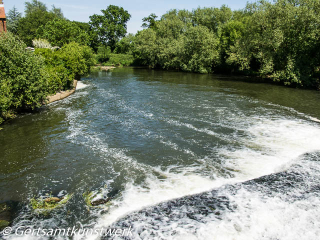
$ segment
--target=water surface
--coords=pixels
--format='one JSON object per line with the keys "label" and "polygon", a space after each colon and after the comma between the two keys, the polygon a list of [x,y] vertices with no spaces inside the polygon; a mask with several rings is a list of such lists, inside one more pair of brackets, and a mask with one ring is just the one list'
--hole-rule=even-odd
{"label": "water surface", "polygon": [[[293,89],[269,84],[244,82],[236,77],[159,71],[143,69],[121,68],[108,72],[96,72],[81,82],[85,85],[69,98],[49,105],[48,109],[32,114],[22,116],[4,125],[0,133],[0,202],[14,201],[19,203],[18,215],[13,224],[15,228],[19,226],[46,227],[69,227],[78,224],[91,228],[99,226],[106,227],[138,210],[174,199],[234,184],[285,171],[298,162],[304,154],[320,151],[320,93],[315,91]],[[273,196],[269,201],[262,201],[266,196],[265,190],[258,189],[251,194],[247,192],[234,193],[233,198],[240,207],[220,219],[203,216],[204,225],[192,224],[193,228],[174,224],[155,231],[153,237],[159,239],[188,239],[212,239],[213,234],[218,239],[230,239],[241,236],[245,239],[286,239],[286,230],[295,232],[290,239],[301,239],[303,233],[298,233],[298,224],[308,231],[309,239],[316,239],[320,226],[320,210],[312,202],[319,201],[318,190],[310,191],[311,197],[298,204],[292,202],[290,197],[278,200]],[[73,192],[73,197],[65,207],[46,217],[35,215],[28,204],[31,198],[49,194],[60,196]],[[305,216],[301,221],[284,222],[289,226],[284,229],[272,228],[268,221],[248,220],[248,216],[262,208],[270,210],[261,213],[261,219],[272,216],[271,221],[281,224],[284,215],[288,216],[287,207]],[[110,209],[95,209],[88,211],[82,196],[85,191],[95,191],[112,198]],[[312,179],[320,180],[318,173],[318,158],[309,172]],[[249,212],[242,210],[250,197],[257,200]],[[233,220],[249,228],[241,234],[237,230],[245,227],[234,227]],[[145,222],[153,220],[145,218]]]}

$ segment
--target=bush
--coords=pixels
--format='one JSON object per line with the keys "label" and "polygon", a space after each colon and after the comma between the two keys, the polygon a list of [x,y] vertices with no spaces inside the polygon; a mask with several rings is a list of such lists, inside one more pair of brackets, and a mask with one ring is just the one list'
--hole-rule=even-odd
{"label": "bush", "polygon": [[90,72],[90,66],[93,66],[95,63],[93,52],[90,47],[86,46],[82,46],[75,42],[71,42],[71,43],[64,45],[60,50],[56,51],[56,57],[61,61],[62,61],[65,68],[68,69],[69,73],[74,75],[74,77],[79,78],[84,75]]}
{"label": "bush", "polygon": [[14,117],[17,111],[24,109],[33,109],[40,106],[45,100],[48,94],[48,84],[46,79],[44,59],[30,52],[25,50],[27,46],[21,41],[9,33],[1,33],[0,38],[0,118],[0,123],[7,119]]}
{"label": "bush", "polygon": [[55,18],[54,20],[48,22],[37,30],[37,35],[38,37],[48,39],[49,41],[52,45],[61,47],[64,45],[74,41],[82,45],[88,45],[89,41],[89,37],[88,33],[83,30],[75,23],[68,20]]}
{"label": "bush", "polygon": [[43,49],[35,49],[35,54],[41,56],[45,59],[45,71],[44,75],[45,75],[48,82],[48,92],[49,94],[53,94],[59,91],[69,89],[73,81],[75,74],[69,72],[67,68],[64,65],[64,61],[59,56],[58,51],[56,51],[49,49],[41,48]]}
{"label": "bush", "polygon": [[18,111],[40,107],[46,101],[46,97],[50,94],[54,94],[58,91],[69,89],[75,77],[79,77],[89,72],[90,68],[95,62],[91,48],[86,46],[82,46],[77,43],[73,42],[66,45],[62,48],[56,51],[46,48],[42,48],[36,49],[34,53],[30,51],[26,50],[26,45],[21,41],[9,33],[1,33],[0,38],[0,124],[6,119],[13,118]]}
{"label": "bush", "polygon": [[185,71],[189,71],[201,73],[206,73],[211,72],[213,67],[219,63],[219,41],[212,32],[210,32],[208,28],[201,26],[197,26],[195,27],[190,27],[185,34],[183,49],[183,53],[181,59],[181,69]]}
{"label": "bush", "polygon": [[45,59],[45,63],[50,66],[55,67],[56,71],[62,76],[66,76],[66,73],[68,73],[68,78],[78,78],[86,74],[90,71],[90,66],[93,66],[95,63],[95,59],[92,51],[90,47],[86,46],[82,46],[77,43],[72,42],[55,51],[50,49],[36,49],[35,53],[44,57]]}
{"label": "bush", "polygon": [[100,46],[99,48],[98,46],[97,55],[97,61],[101,63],[104,62],[108,61],[108,60],[110,57],[111,52],[111,48],[108,46]]}
{"label": "bush", "polygon": [[50,94],[54,94],[57,92],[69,89],[72,86],[74,77],[73,76],[73,75],[69,73],[67,69],[61,65],[56,66],[48,65],[47,65],[45,69],[45,75],[47,76],[48,88],[48,93]]}
{"label": "bush", "polygon": [[109,60],[105,63],[103,65],[111,66],[112,65],[117,65],[128,66],[133,65],[134,61],[134,59],[133,55],[127,54],[110,54],[109,56]]}

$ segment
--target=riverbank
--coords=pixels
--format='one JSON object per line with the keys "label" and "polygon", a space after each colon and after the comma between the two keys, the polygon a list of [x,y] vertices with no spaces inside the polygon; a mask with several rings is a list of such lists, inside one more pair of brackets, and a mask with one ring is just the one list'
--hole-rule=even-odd
{"label": "riverbank", "polygon": [[113,66],[105,66],[97,65],[93,67],[93,69],[98,70],[104,71],[108,71],[117,68]]}
{"label": "riverbank", "polygon": [[[63,91],[57,92],[56,94],[48,96],[46,99],[48,100],[42,104],[44,105],[49,104],[66,98],[73,94],[76,91],[78,83],[78,80],[73,80],[73,83],[71,89]],[[0,124],[1,125],[7,121],[10,119],[8,119]],[[1,126],[0,129],[1,130],[2,130]],[[12,117],[11,119],[13,119]]]}
{"label": "riverbank", "polygon": [[54,95],[52,95],[47,98],[48,100],[48,104],[53,102],[61,100],[69,96],[75,92],[76,90],[77,85],[78,81],[79,80],[75,80],[73,81],[73,85],[72,89],[64,91],[59,92]]}
{"label": "riverbank", "polygon": [[[90,67],[94,65],[95,61],[92,48],[73,42],[64,45],[60,48],[55,50],[48,48],[36,48],[34,52],[26,51],[26,45],[21,40],[11,33],[5,33],[0,40],[0,58],[2,74],[0,88],[0,123],[16,117],[20,112],[31,112],[35,109],[40,108],[47,100],[48,94],[53,94],[68,87],[73,84],[73,79],[86,75],[90,72]],[[54,100],[58,100],[64,97],[60,95],[54,96]],[[66,93],[68,96],[70,93]]]}

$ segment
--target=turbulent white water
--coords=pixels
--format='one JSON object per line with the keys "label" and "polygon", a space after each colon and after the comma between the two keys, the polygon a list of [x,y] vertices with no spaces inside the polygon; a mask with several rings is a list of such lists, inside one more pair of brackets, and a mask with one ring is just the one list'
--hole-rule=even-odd
{"label": "turbulent white water", "polygon": [[88,87],[88,85],[83,83],[84,82],[78,81],[77,83],[76,90],[78,90]]}
{"label": "turbulent white water", "polygon": [[[290,109],[239,95],[230,94],[228,88],[221,92],[191,91],[188,85],[173,89],[165,85],[122,79],[118,80],[86,84],[78,82],[77,92],[71,97],[62,101],[67,107],[55,107],[54,112],[64,112],[65,135],[63,144],[70,144],[89,156],[81,166],[81,160],[75,159],[71,166],[75,168],[84,167],[73,178],[78,177],[83,180],[83,190],[93,190],[103,196],[114,190],[120,191],[114,195],[110,206],[102,211],[94,209],[89,212],[91,218],[78,220],[86,227],[98,229],[102,227],[119,226],[127,217],[134,230],[134,239],[216,239],[220,240],[245,239],[282,239],[286,240],[317,239],[320,234],[320,201],[317,190],[312,189],[320,177],[320,161],[307,161],[300,158],[305,154],[320,150],[320,126],[316,119]],[[191,219],[188,215],[193,209],[186,206],[176,206],[182,197],[202,193],[209,199],[212,190],[217,191],[218,196],[225,196],[233,207],[220,209],[221,214],[198,214],[197,219]],[[258,183],[242,185],[244,182],[286,171],[295,171],[305,177],[303,183],[292,187],[292,181],[281,193],[273,182],[269,188],[261,188]],[[157,212],[152,213],[152,207],[172,199],[172,214],[168,217]],[[30,226],[59,225],[56,220],[62,217],[58,215],[50,219],[33,219]],[[75,236],[74,239],[96,239],[97,236]],[[309,186],[311,190],[307,195],[302,193]],[[241,186],[232,191],[227,186]],[[98,186],[85,185],[87,181]],[[152,214],[142,214],[145,210]],[[83,204],[81,200],[75,204]],[[136,212],[142,210],[141,214]]]}
{"label": "turbulent white water", "polygon": [[[122,199],[115,203],[109,213],[101,217],[96,227],[107,226],[122,217],[129,213],[160,202],[213,189],[226,184],[241,182],[285,170],[298,159],[299,156],[305,153],[320,149],[320,131],[319,127],[303,121],[257,119],[256,123],[254,123],[247,130],[251,137],[246,139],[241,139],[242,143],[245,147],[235,150],[221,149],[218,154],[226,158],[225,167],[230,168],[236,171],[235,177],[227,179],[223,178],[211,179],[201,176],[190,174],[190,169],[180,173],[161,172],[167,178],[161,181],[151,175],[148,176],[147,183],[147,187],[136,186],[130,183],[126,187],[125,191],[122,195]],[[241,216],[251,215],[247,232],[252,228],[266,228],[265,231],[274,226],[281,226],[281,222],[288,220],[281,219],[287,206],[295,212],[299,204],[291,205],[278,199],[262,199],[265,197],[259,193],[251,194],[246,191],[243,191],[232,197],[240,202],[250,200],[252,205],[251,208],[255,208],[257,212],[253,209],[249,212],[245,212],[246,208],[238,212],[231,214],[240,218],[236,221],[241,221]],[[200,226],[199,239],[212,239],[210,228],[215,230],[217,239],[250,239],[248,233],[244,231],[240,235],[234,227],[235,222],[232,222],[232,215],[229,220],[223,224],[214,222],[208,225]],[[270,211],[278,212],[277,221],[273,221],[274,216],[270,215],[267,219],[263,220]],[[298,217],[297,212],[291,213]],[[277,232],[278,227],[272,229]],[[281,227],[281,231],[287,231]],[[185,235],[182,239],[188,239]],[[294,239],[289,237],[285,239]],[[266,239],[270,239],[269,235]]]}
{"label": "turbulent white water", "polygon": [[[142,185],[136,184],[132,181],[127,182],[121,196],[114,200],[108,212],[100,216],[94,228],[107,227],[128,214],[165,201],[218,188],[227,184],[233,184],[257,178],[266,175],[286,170],[303,154],[320,149],[320,126],[305,120],[289,118],[279,115],[270,117],[265,108],[262,115],[255,114],[247,116],[222,107],[214,109],[221,117],[218,124],[241,131],[240,135],[228,135],[217,132],[211,127],[215,120],[200,118],[196,120],[210,123],[205,127],[197,127],[188,122],[189,118],[179,118],[182,120],[163,119],[169,124],[187,131],[191,134],[195,132],[209,136],[214,136],[230,143],[226,145],[212,149],[215,155],[222,159],[221,168],[230,171],[232,175],[222,176],[211,171],[207,174],[200,174],[204,167],[212,168],[210,156],[203,158],[198,158],[194,152],[181,146],[173,140],[142,127],[134,119],[124,120],[114,116],[109,116],[112,120],[120,123],[131,134],[136,134],[159,142],[176,151],[187,153],[194,157],[199,164],[182,166],[174,164],[164,170],[159,167],[152,167],[141,164],[135,159],[126,155],[125,151],[109,148],[99,136],[91,136],[95,150],[101,153],[110,155],[110,151],[116,162],[125,168],[138,168],[144,172],[146,179]],[[303,231],[299,234],[286,234],[302,222],[303,227],[295,229],[300,231],[304,228],[314,228],[309,223],[303,224],[305,218],[316,218],[315,222],[320,223],[319,219],[313,215],[315,210],[314,204],[320,200],[311,198],[292,204],[278,197],[267,197],[262,193],[243,190],[229,196],[240,206],[237,211],[228,213],[225,219],[218,221],[209,218],[203,223],[189,222],[197,227],[197,233],[188,234],[188,225],[175,223],[162,229],[169,234],[173,230],[178,233],[171,237],[167,234],[156,236],[160,239],[273,239],[301,239]],[[157,122],[158,118],[154,114],[138,110],[128,106],[124,101],[120,101],[118,106],[126,111],[141,115],[146,118]],[[314,239],[318,231],[313,231],[307,239]],[[114,94],[108,95],[112,100],[120,96]],[[301,206],[306,207],[310,203],[310,209],[301,210]],[[163,178],[155,177],[154,172],[160,174]],[[145,223],[154,219],[144,219]],[[180,141],[188,140],[180,137]],[[131,169],[127,169],[128,175]]]}

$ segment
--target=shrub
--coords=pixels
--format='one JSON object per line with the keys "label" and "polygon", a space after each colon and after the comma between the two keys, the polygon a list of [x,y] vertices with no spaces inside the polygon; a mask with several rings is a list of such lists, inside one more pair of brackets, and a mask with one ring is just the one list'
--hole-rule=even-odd
{"label": "shrub", "polygon": [[56,18],[51,21],[48,22],[37,30],[37,35],[38,37],[48,39],[54,46],[58,46],[61,47],[64,45],[74,41],[82,45],[87,45],[89,42],[89,37],[88,33],[83,30],[74,22],[72,22],[68,20]]}
{"label": "shrub", "polygon": [[95,62],[93,52],[90,47],[86,46],[82,46],[75,42],[71,42],[71,43],[65,45],[59,50],[55,52],[56,56],[59,60],[64,62],[63,63],[64,67],[69,70],[69,74],[73,74],[77,79],[86,74],[90,71],[90,66],[94,65]]}
{"label": "shrub", "polygon": [[53,50],[49,49],[36,49],[34,54],[42,56],[45,60],[45,64],[46,64],[45,68],[44,76],[45,74],[48,84],[48,92],[49,94],[53,94],[59,91],[69,89],[73,81],[75,74],[69,72],[67,68],[64,65],[64,61],[60,57],[59,53]]}
{"label": "shrub", "polygon": [[94,55],[90,47],[86,46],[82,46],[77,43],[72,42],[57,50],[56,51],[48,49],[36,49],[35,53],[44,57],[45,59],[45,63],[55,68],[57,72],[65,77],[65,73],[68,73],[68,79],[77,77],[78,78],[83,75],[87,74],[90,70],[90,66],[93,66],[95,63]]}
{"label": "shrub", "polygon": [[100,63],[103,62],[107,62],[110,57],[111,52],[111,48],[108,46],[100,46],[99,48],[98,46],[97,55],[97,59]]}
{"label": "shrub", "polygon": [[21,109],[33,109],[40,106],[45,100],[48,94],[47,90],[48,86],[45,76],[44,66],[45,67],[43,58],[36,55],[29,51],[24,50],[27,46],[21,41],[9,33],[1,33],[0,36],[0,112],[0,123],[5,119],[14,117],[15,113]]}
{"label": "shrub", "polygon": [[48,65],[47,65],[45,69],[45,74],[47,78],[48,86],[48,93],[51,94],[55,94],[56,92],[65,90],[70,89],[70,88],[73,83],[74,76],[73,75],[69,73],[67,69],[61,65],[56,66]]}
{"label": "shrub", "polygon": [[103,65],[108,65],[106,66],[114,65],[118,65],[129,66],[133,64],[134,63],[134,59],[133,55],[127,54],[110,54],[109,60]]}

